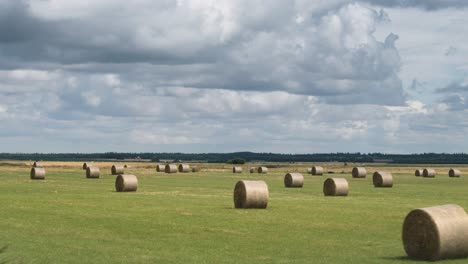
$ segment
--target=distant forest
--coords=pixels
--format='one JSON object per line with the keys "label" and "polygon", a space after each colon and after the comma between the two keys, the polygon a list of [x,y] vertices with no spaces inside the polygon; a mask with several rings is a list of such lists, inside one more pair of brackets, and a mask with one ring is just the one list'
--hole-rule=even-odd
{"label": "distant forest", "polygon": [[201,153],[197,154],[175,153],[126,153],[108,152],[106,153],[7,153],[0,153],[0,160],[29,160],[62,161],[121,160],[145,160],[154,162],[175,161],[194,161],[214,163],[223,163],[241,159],[247,162],[257,161],[264,162],[348,162],[365,163],[375,162],[392,163],[415,164],[421,163],[436,164],[457,164],[468,163],[468,154],[462,153],[453,154],[439,153],[405,154],[359,153],[344,153],[290,154],[264,153],[243,152],[227,153]]}

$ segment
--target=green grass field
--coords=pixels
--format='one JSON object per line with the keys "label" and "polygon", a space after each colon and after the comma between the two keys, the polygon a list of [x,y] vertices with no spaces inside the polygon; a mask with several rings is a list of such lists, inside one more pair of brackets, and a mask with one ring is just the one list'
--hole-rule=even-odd
{"label": "green grass field", "polygon": [[[401,230],[404,217],[412,208],[454,203],[468,209],[467,191],[468,183],[467,177],[449,178],[444,170],[434,179],[416,177],[408,173],[394,174],[394,188],[373,188],[371,177],[364,179],[352,179],[350,174],[338,174],[333,177],[346,177],[350,185],[349,197],[323,197],[322,185],[327,176],[313,176],[303,173],[306,179],[303,189],[285,189],[283,183],[284,172],[275,172],[264,175],[244,173],[235,175],[228,172],[205,172],[170,175],[156,172],[149,168],[128,169],[128,173],[136,174],[140,182],[137,193],[116,193],[114,187],[115,176],[109,175],[107,168],[101,168],[101,179],[86,179],[82,170],[66,168],[49,168],[44,181],[33,181],[29,179],[29,168],[3,166],[0,175],[0,248],[8,246],[0,256],[0,262],[13,263],[372,263],[406,263],[414,261],[406,259],[401,240]],[[270,194],[269,206],[266,210],[251,210],[234,209],[232,194],[235,183],[241,179],[262,179],[268,183]],[[466,263],[466,259],[445,261],[442,263]]]}

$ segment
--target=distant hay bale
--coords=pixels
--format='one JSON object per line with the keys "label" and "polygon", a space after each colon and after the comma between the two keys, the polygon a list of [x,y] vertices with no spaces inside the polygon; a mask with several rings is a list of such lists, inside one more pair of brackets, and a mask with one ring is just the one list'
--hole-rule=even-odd
{"label": "distant hay bale", "polygon": [[302,188],[304,183],[304,176],[300,173],[287,173],[284,178],[284,183],[285,187],[293,187]]}
{"label": "distant hay bale", "polygon": [[423,169],[416,169],[415,172],[415,176],[420,177],[418,176],[423,176]]}
{"label": "distant hay bale", "polygon": [[243,209],[252,208],[263,208],[263,209],[267,207],[269,197],[269,193],[267,184],[263,181],[246,181],[242,180],[237,182],[235,186],[234,193],[234,200],[235,208],[245,208]]}
{"label": "distant hay bale", "polygon": [[464,258],[468,257],[468,216],[462,207],[454,204],[445,205],[415,209],[410,212],[406,217],[403,224],[402,237],[404,248],[408,256],[412,259],[434,261],[443,259]]}
{"label": "distant hay bale", "polygon": [[373,183],[375,187],[387,187],[391,188],[393,185],[393,178],[391,173],[389,172],[378,171],[373,173]]}
{"label": "distant hay bale", "polygon": [[325,196],[347,196],[349,191],[349,186],[347,180],[344,178],[327,178],[324,183],[323,188],[323,192]]}
{"label": "distant hay bale", "polygon": [[86,162],[84,163],[83,164],[82,169],[85,170],[89,167],[94,165],[92,163],[88,163]]}
{"label": "distant hay bale", "polygon": [[33,167],[38,168],[43,168],[43,166],[42,162],[36,161],[33,163]]}
{"label": "distant hay bale", "polygon": [[232,170],[233,173],[242,173],[242,169],[243,171],[242,167],[240,167],[234,166]]}
{"label": "distant hay bale", "polygon": [[88,166],[86,170],[86,178],[99,178],[100,176],[100,169],[98,167],[92,166],[93,167]]}
{"label": "distant hay bale", "polygon": [[165,165],[157,164],[156,167],[156,171],[159,172],[164,172],[165,170]]}
{"label": "distant hay bale", "polygon": [[186,173],[190,172],[190,166],[187,164],[179,164],[178,169],[178,171],[182,173]]}
{"label": "distant hay bale", "polygon": [[193,166],[192,168],[192,172],[199,172],[200,170],[197,166]]}
{"label": "distant hay bale", "polygon": [[177,165],[173,164],[166,164],[165,167],[165,173],[177,173],[178,170]]}
{"label": "distant hay bale", "polygon": [[125,168],[129,167],[125,164],[124,167]]}
{"label": "distant hay bale", "polygon": [[258,167],[257,172],[263,174],[269,173],[268,172],[268,168],[263,166],[259,166],[261,167]]}
{"label": "distant hay bale", "polygon": [[250,168],[250,173],[255,173],[255,168],[253,167]]}
{"label": "distant hay bale", "polygon": [[307,172],[308,174],[312,174],[312,168],[307,168]]}
{"label": "distant hay bale", "polygon": [[461,173],[461,171],[460,170],[451,168],[449,171],[449,177],[460,177]]}
{"label": "distant hay bale", "polygon": [[125,174],[119,174],[116,179],[115,183],[115,187],[117,192],[134,192],[137,190],[138,184],[138,180],[136,176],[135,175]]}
{"label": "distant hay bale", "polygon": [[367,172],[365,168],[363,167],[354,167],[352,171],[352,177],[355,178],[366,178]]}
{"label": "distant hay bale", "polygon": [[41,167],[33,167],[30,172],[30,178],[34,180],[44,180],[46,172],[45,173],[45,168]]}
{"label": "distant hay bale", "polygon": [[323,167],[319,166],[313,166],[312,169],[312,175],[323,175],[324,170]]}
{"label": "distant hay bale", "polygon": [[111,170],[111,174],[114,175],[123,174],[124,172],[124,166],[122,165],[112,165]]}
{"label": "distant hay bale", "polygon": [[436,175],[436,171],[434,169],[426,168],[423,171],[423,177],[425,177],[434,178]]}

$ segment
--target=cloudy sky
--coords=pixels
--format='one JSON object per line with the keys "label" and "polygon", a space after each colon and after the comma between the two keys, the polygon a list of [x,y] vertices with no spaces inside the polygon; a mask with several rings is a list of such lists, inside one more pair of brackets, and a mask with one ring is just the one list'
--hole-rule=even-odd
{"label": "cloudy sky", "polygon": [[203,0],[94,0],[0,0],[0,152],[102,152],[111,151],[134,152],[222,152],[245,151],[295,153],[338,152],[384,152],[388,153],[467,152],[468,108],[468,1],[464,0]]}

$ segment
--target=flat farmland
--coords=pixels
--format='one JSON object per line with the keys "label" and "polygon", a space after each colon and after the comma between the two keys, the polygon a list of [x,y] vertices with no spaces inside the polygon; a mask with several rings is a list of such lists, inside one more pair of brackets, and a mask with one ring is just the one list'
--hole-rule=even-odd
{"label": "flat farmland", "polygon": [[[94,163],[102,169],[100,179],[87,179],[79,162],[43,162],[47,172],[45,180],[29,180],[30,163],[14,161],[0,161],[0,248],[5,248],[0,255],[0,263],[347,263],[403,263],[414,262],[406,257],[401,240],[402,223],[407,213],[414,208],[453,203],[468,209],[468,179],[468,166],[402,165],[364,164],[368,171],[367,178],[355,179],[351,177],[352,164],[345,166],[341,163],[315,164],[335,173],[315,176],[305,173],[312,164],[265,164],[271,167],[268,174],[248,173],[248,169],[259,164],[244,164],[242,174],[232,174],[232,164],[196,164],[200,172],[168,174],[156,172],[154,163],[132,162],[124,173],[138,176],[138,191],[133,193],[116,193],[114,185],[116,176],[110,175],[111,162]],[[270,197],[267,209],[234,209],[233,189],[237,181],[242,180],[263,180],[268,184]],[[322,192],[323,182],[328,177],[345,177],[350,185],[348,197],[325,197]],[[394,178],[394,188],[373,188],[371,173],[378,170],[391,171]],[[302,172],[305,179],[303,188],[285,188],[283,181],[286,172]],[[425,167],[435,168],[439,174],[434,178],[414,177],[414,169]],[[459,178],[449,178],[447,174],[450,167],[460,168],[463,175]],[[466,259],[442,261],[444,263],[466,263]]]}

